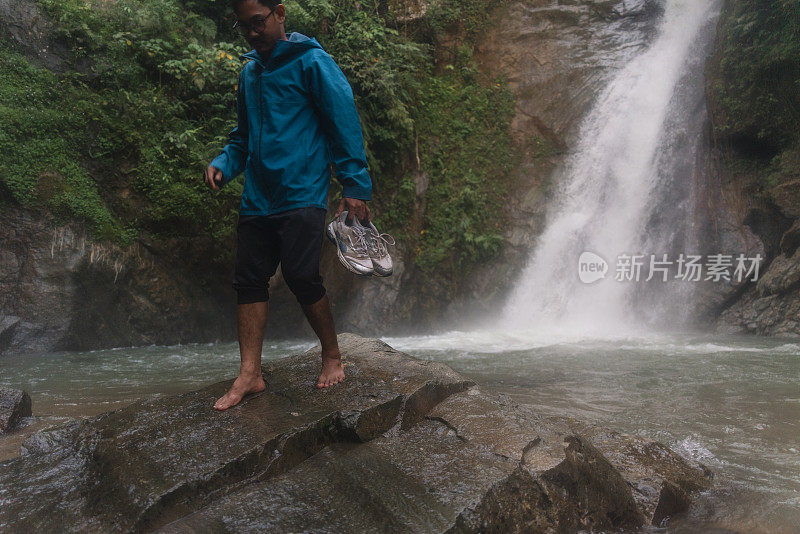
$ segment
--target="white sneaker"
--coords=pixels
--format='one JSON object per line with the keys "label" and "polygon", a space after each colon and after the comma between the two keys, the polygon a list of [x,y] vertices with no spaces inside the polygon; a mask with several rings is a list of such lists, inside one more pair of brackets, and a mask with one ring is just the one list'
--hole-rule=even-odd
{"label": "white sneaker", "polygon": [[395,241],[393,237],[386,233],[380,234],[373,223],[369,220],[367,226],[363,226],[355,217],[355,224],[362,228],[366,234],[367,250],[373,265],[373,275],[381,277],[390,276],[393,272],[393,265],[391,257],[388,252],[386,245],[395,245]]}
{"label": "white sneaker", "polygon": [[351,225],[346,224],[347,211],[342,211],[339,217],[331,221],[326,228],[326,236],[337,246],[337,255],[340,261],[347,269],[355,274],[368,276],[373,274],[373,264],[368,251],[367,232],[358,222],[356,217]]}

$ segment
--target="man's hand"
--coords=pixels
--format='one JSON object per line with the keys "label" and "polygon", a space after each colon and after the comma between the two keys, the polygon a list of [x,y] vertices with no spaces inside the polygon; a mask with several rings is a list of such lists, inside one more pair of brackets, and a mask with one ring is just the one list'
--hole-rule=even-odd
{"label": "man's hand", "polygon": [[359,220],[365,222],[370,220],[370,211],[365,201],[363,200],[351,198],[343,198],[340,203],[334,217],[339,216],[343,210],[347,210],[348,214],[346,221],[348,224],[352,222],[353,215],[358,216]]}
{"label": "man's hand", "polygon": [[221,170],[215,167],[209,165],[204,172],[204,180],[206,184],[210,189],[215,190],[219,190],[219,184],[221,184],[223,179],[223,174]]}

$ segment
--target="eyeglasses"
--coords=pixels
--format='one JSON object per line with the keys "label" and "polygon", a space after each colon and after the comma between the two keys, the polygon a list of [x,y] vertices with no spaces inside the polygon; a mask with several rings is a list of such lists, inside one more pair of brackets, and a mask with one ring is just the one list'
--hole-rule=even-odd
{"label": "eyeglasses", "polygon": [[266,27],[266,22],[268,19],[274,12],[276,8],[274,8],[265,16],[251,18],[251,22],[249,23],[236,20],[232,27],[234,28],[238,28],[241,33],[245,35],[251,30],[256,33],[260,33],[264,31]]}

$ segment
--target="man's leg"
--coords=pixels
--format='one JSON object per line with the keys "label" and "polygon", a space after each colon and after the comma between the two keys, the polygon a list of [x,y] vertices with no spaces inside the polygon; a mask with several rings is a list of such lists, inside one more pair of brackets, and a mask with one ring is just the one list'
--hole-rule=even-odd
{"label": "man's leg", "polygon": [[268,302],[254,302],[246,304],[238,304],[237,311],[238,335],[241,361],[239,374],[232,386],[226,394],[216,401],[214,408],[220,410],[226,409],[239,403],[245,394],[262,391],[266,388],[261,371],[261,355],[264,331],[266,326],[268,313]]}
{"label": "man's leg", "polygon": [[319,267],[325,224],[326,209],[321,208],[307,207],[285,212],[281,228],[281,266],[284,279],[298,301],[309,323],[319,339],[322,347],[322,371],[317,384],[318,388],[329,387],[345,379],[330,304],[319,271]]}
{"label": "man's leg", "polygon": [[264,331],[267,324],[269,292],[269,278],[275,273],[279,259],[278,253],[279,243],[268,218],[263,216],[240,216],[237,227],[237,248],[233,287],[237,293],[237,327],[241,362],[239,374],[229,391],[215,403],[214,408],[224,410],[239,403],[245,394],[265,390],[265,384],[261,374],[261,355]]}
{"label": "man's leg", "polygon": [[329,387],[344,380],[345,376],[338,344],[331,308],[327,294],[315,303],[301,306],[308,321],[321,343],[322,353],[322,371],[317,384],[317,388]]}

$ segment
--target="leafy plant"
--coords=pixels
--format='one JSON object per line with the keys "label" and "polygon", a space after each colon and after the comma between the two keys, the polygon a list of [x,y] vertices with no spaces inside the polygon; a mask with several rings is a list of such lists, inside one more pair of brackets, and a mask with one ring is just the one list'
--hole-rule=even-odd
{"label": "leafy plant", "polygon": [[[247,45],[231,28],[232,17],[225,2],[207,0],[38,0],[71,50],[74,73],[59,75],[34,67],[23,56],[5,51],[0,60],[0,150],[0,185],[19,204],[47,208],[62,217],[87,220],[97,237],[130,244],[141,232],[157,239],[211,235],[221,239],[234,233],[241,179],[212,195],[201,181],[203,167],[220,151],[235,123],[235,86]],[[373,210],[383,230],[403,233],[408,248],[420,250],[416,262],[423,268],[453,275],[498,252],[502,240],[497,227],[506,192],[505,178],[511,161],[510,121],[512,97],[502,81],[481,81],[472,56],[471,37],[480,30],[486,7],[475,0],[442,2],[432,6],[425,20],[431,32],[403,33],[383,2],[365,4],[352,0],[298,0],[287,4],[287,29],[315,37],[339,64],[353,87],[365,137],[367,157],[376,192]],[[461,35],[450,64],[442,64],[437,47],[448,30]],[[423,175],[430,184],[421,198],[416,193],[416,178]]]}
{"label": "leafy plant", "polygon": [[800,4],[795,0],[734,0],[729,3],[721,33],[720,59],[712,74],[711,105],[715,134],[719,139],[726,139],[747,151],[753,152],[771,156],[795,141],[800,125]]}

